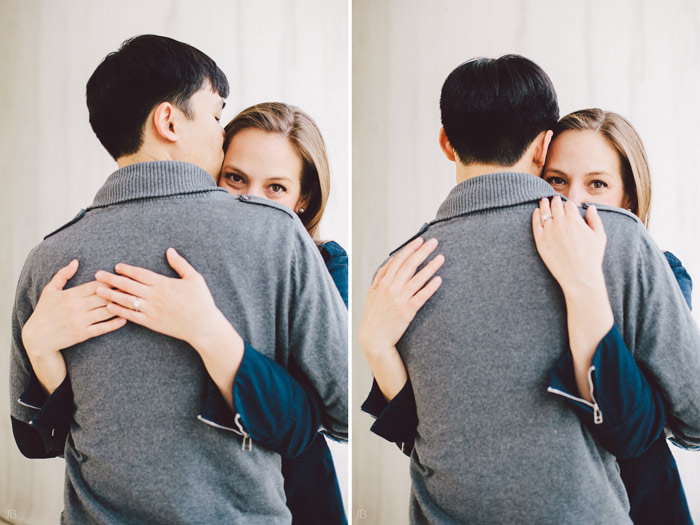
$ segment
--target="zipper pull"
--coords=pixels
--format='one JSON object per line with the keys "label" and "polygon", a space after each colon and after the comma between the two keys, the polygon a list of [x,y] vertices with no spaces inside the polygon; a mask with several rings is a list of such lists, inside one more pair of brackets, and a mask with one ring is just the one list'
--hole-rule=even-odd
{"label": "zipper pull", "polygon": [[593,407],[594,411],[594,422],[596,425],[601,424],[603,423],[603,419],[602,412],[599,407],[597,403],[595,403]]}
{"label": "zipper pull", "polygon": [[588,377],[590,389],[590,393],[593,404],[594,416],[594,424],[598,425],[603,423],[603,416],[595,397],[593,375],[594,369],[595,371],[595,366],[591,366],[588,371]]}
{"label": "zipper pull", "polygon": [[243,437],[242,442],[242,450],[246,451],[252,451],[252,439],[248,433],[244,429],[240,421],[240,415],[238,412],[235,416],[234,421]]}

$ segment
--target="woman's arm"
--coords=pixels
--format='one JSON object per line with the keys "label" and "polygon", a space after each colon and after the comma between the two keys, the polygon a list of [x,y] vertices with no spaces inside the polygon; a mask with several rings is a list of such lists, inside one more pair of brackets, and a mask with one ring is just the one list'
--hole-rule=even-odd
{"label": "woman's arm", "polygon": [[433,277],[444,262],[444,256],[438,255],[416,273],[419,266],[424,263],[437,246],[437,241],[432,239],[424,243],[420,237],[409,244],[379,269],[368,292],[365,312],[359,332],[360,344],[371,368],[375,379],[371,391],[362,406],[363,410],[377,418],[370,430],[386,439],[396,443],[408,455],[412,449],[417,427],[416,405],[412,387],[402,360],[396,348],[396,344],[419,310],[441,285],[441,277]]}
{"label": "woman's arm", "polygon": [[589,379],[592,358],[599,343],[610,330],[614,322],[602,268],[607,238],[595,206],[589,206],[584,221],[576,205],[569,201],[562,203],[561,198],[557,196],[552,199],[551,208],[547,198],[541,200],[539,208],[535,209],[532,220],[533,233],[537,249],[542,259],[562,289],[566,303],[569,340],[577,386],[580,395],[587,401],[593,401],[592,386]]}
{"label": "woman's arm", "polygon": [[416,238],[379,269],[368,292],[364,314],[358,333],[360,345],[381,391],[387,401],[393,399],[403,388],[407,380],[406,369],[396,348],[396,344],[407,329],[417,312],[438,289],[442,282],[440,276],[432,277],[444,262],[444,256],[438,254],[417,273],[418,268],[437,247],[437,240],[431,239],[424,243],[422,238]]}
{"label": "woman's arm", "polygon": [[245,343],[235,329],[216,306],[204,278],[172,248],[166,252],[167,260],[181,278],[170,278],[142,268],[121,264],[116,266],[117,275],[100,271],[95,277],[106,286],[99,287],[97,294],[113,302],[107,308],[130,321],[150,329],[188,342],[200,356],[213,383],[207,390],[200,417],[204,421],[240,434],[286,457],[295,457],[305,450],[315,437],[321,423],[321,404],[312,388],[291,361],[287,370]]}
{"label": "woman's arm", "polygon": [[533,232],[537,248],[545,263],[562,287],[566,299],[571,352],[562,356],[552,369],[549,391],[564,397],[602,445],[616,457],[636,457],[645,452],[662,434],[666,418],[663,399],[651,376],[647,377],[637,364],[613,321],[602,275],[602,261],[606,239],[602,225],[594,207],[589,206],[586,215],[587,226],[577,208],[569,201],[562,206],[560,198],[554,197],[551,206],[551,219],[542,224],[541,218],[550,214],[549,202],[543,201],[533,215]]}
{"label": "woman's arm", "polygon": [[17,401],[38,411],[29,424],[13,418],[13,434],[20,450],[25,456],[34,458],[53,457],[62,453],[72,416],[72,391],[61,350],[90,339],[118,329],[127,324],[124,319],[115,318],[106,308],[107,301],[95,295],[95,290],[100,283],[90,282],[64,291],[65,286],[78,270],[79,262],[75,260],[58,271],[44,288],[35,309],[22,328],[21,339],[33,372],[28,386]]}

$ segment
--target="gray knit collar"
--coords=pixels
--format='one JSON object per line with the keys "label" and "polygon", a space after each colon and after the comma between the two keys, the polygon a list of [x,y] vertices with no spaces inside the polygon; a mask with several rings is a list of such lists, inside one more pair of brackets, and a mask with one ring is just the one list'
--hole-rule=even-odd
{"label": "gray knit collar", "polygon": [[90,208],[107,206],[128,201],[210,191],[226,191],[217,187],[213,177],[201,168],[193,164],[176,161],[153,161],[133,164],[120,169],[111,174],[96,195]]}
{"label": "gray knit collar", "polygon": [[550,185],[540,178],[528,173],[508,172],[481,175],[467,180],[454,187],[439,208],[434,223],[469,213],[537,201],[542,198],[557,195]]}

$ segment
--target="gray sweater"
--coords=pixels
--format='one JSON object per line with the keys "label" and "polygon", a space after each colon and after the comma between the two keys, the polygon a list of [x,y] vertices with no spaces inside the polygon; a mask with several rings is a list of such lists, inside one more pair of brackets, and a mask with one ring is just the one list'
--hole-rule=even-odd
{"label": "gray sweater", "polygon": [[[97,269],[111,270],[118,261],[133,264],[175,277],[165,258],[165,250],[172,245],[206,278],[217,305],[249,344],[284,366],[292,356],[314,386],[324,406],[324,427],[338,439],[347,437],[347,312],[319,253],[296,215],[286,208],[261,199],[237,198],[218,188],[210,175],[194,165],[176,162],[150,162],[124,167],[111,175],[84,216],[48,238],[32,250],[20,276],[14,310],[11,373],[11,415],[28,423],[37,411],[16,401],[29,382],[31,369],[21,342],[21,327],[32,312],[41,291],[53,274],[75,257],[81,264],[69,287],[92,280]],[[74,395],[75,413],[65,449],[66,473],[64,523],[243,523],[278,524],[292,521],[285,502],[279,456],[253,443],[252,450],[243,449],[240,435],[198,420],[207,373],[197,353],[186,343],[128,323],[123,329],[63,350]]]}
{"label": "gray sweater", "polygon": [[[445,282],[417,315],[398,346],[415,390],[419,425],[410,467],[412,489],[410,513],[412,523],[461,523],[614,524],[629,523],[629,506],[614,457],[600,447],[562,398],[547,392],[550,369],[563,352],[569,352],[565,306],[562,291],[538,255],[532,235],[531,215],[541,197],[556,195],[550,186],[539,178],[523,173],[498,173],[477,177],[457,185],[443,203],[423,238],[436,237],[446,261],[439,273]],[[669,425],[682,443],[700,445],[700,334],[666,261],[637,218],[626,211],[599,206],[608,238],[604,270],[615,320],[638,361],[655,376],[670,409]]]}

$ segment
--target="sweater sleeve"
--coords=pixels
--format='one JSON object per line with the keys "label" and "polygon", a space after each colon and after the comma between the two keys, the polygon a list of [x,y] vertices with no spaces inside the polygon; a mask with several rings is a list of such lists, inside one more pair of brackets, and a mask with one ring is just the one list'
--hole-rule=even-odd
{"label": "sweater sleeve", "polygon": [[[636,457],[648,450],[663,432],[666,421],[666,413],[663,399],[653,377],[647,377],[642,369],[637,364],[619,332],[619,327],[615,324],[598,345],[592,361],[591,379],[594,395],[594,404],[580,398],[575,382],[571,354],[567,351],[552,369],[549,391],[562,396],[602,445],[615,456],[623,458]],[[664,252],[666,258],[687,303],[691,307],[692,280],[680,261],[669,252]],[[597,409],[600,414],[599,418],[594,417]]]}
{"label": "sweater sleeve", "polygon": [[593,387],[593,402],[587,402],[578,395],[571,353],[567,351],[553,367],[548,392],[562,396],[604,448],[617,457],[636,457],[647,451],[663,432],[666,419],[666,414],[662,396],[638,366],[619,332],[615,323],[599,344],[593,357],[589,378]]}
{"label": "sweater sleeve", "polygon": [[321,422],[322,430],[335,439],[346,442],[348,434],[348,383],[347,310],[316,246],[299,223],[298,238],[294,244],[295,250],[290,271],[291,290],[289,310],[291,314],[289,322],[289,354],[321,404],[322,408]]}
{"label": "sweater sleeve", "polygon": [[[321,411],[322,405],[313,388],[293,358],[289,361],[287,370],[249,345],[245,344],[244,354],[233,384],[233,402],[236,413],[232,414],[213,382],[208,380],[207,390],[200,414],[200,420],[240,433],[244,432],[254,441],[286,458],[298,457],[313,443],[321,423]],[[320,247],[321,254],[336,287],[347,306],[347,254],[336,242],[328,242]]]}
{"label": "sweater sleeve", "polygon": [[640,366],[654,379],[668,407],[667,426],[676,444],[689,448],[700,448],[700,333],[667,260],[645,231],[641,231],[636,255],[636,275],[632,277],[626,301],[626,311],[636,314],[634,323],[626,323],[623,332],[624,338]]}

